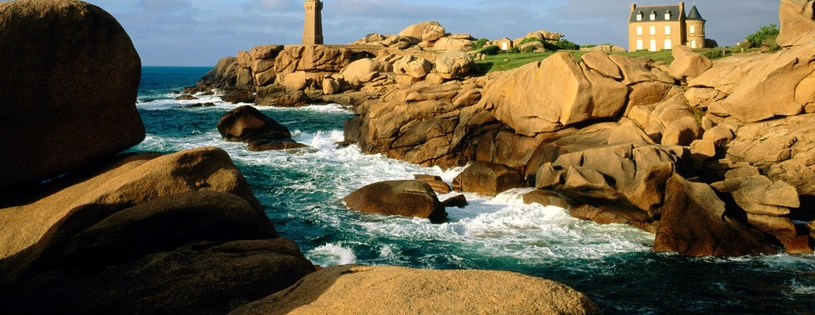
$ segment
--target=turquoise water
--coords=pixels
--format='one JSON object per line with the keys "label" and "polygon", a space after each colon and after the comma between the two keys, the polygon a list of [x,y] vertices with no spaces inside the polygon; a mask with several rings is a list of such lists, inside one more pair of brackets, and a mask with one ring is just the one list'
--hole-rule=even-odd
{"label": "turquoise water", "polygon": [[[444,170],[418,166],[377,155],[364,155],[354,146],[339,149],[335,144],[343,140],[342,126],[351,113],[337,105],[311,106],[296,109],[260,108],[265,114],[290,128],[295,140],[319,149],[315,153],[251,152],[242,143],[229,143],[221,140],[215,126],[219,118],[238,105],[226,104],[206,95],[195,101],[174,101],[172,91],[194,84],[209,68],[174,68],[144,67],[139,99],[153,101],[137,103],[148,133],[146,140],[133,150],[140,152],[148,151],[171,152],[202,146],[218,146],[228,151],[247,178],[269,217],[283,236],[294,240],[309,259],[324,266],[351,263],[406,266],[419,268],[508,270],[563,282],[589,295],[608,314],[700,314],[721,313],[744,314],[815,314],[815,256],[779,255],[725,259],[715,258],[688,258],[677,255],[654,253],[651,249],[654,237],[635,228],[621,225],[600,225],[571,218],[564,209],[522,204],[521,197],[526,190],[514,190],[492,198],[466,194],[471,205],[464,209],[448,208],[450,223],[433,225],[427,220],[361,214],[345,209],[340,200],[355,189],[376,181],[412,178],[413,174],[438,174],[449,183],[462,169]],[[212,101],[218,106],[203,108],[178,108],[182,105]]]}

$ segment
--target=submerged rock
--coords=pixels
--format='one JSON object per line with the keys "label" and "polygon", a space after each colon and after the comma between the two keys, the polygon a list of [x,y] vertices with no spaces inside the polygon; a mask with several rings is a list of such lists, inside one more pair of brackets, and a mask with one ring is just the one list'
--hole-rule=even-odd
{"label": "submerged rock", "polygon": [[231,315],[252,314],[318,314],[330,309],[332,314],[521,314],[602,314],[600,310],[588,297],[565,285],[552,281],[508,272],[494,271],[462,270],[458,271],[420,270],[397,267],[370,267],[355,265],[346,265],[327,268],[307,276],[298,285],[236,310]]}
{"label": "submerged rock", "polygon": [[423,182],[415,180],[404,180],[400,181],[384,181],[365,186],[355,191],[343,199],[348,208],[368,213],[373,213],[387,215],[397,215],[409,217],[429,218],[433,222],[442,222],[446,220],[447,214],[435,193],[429,185]]}

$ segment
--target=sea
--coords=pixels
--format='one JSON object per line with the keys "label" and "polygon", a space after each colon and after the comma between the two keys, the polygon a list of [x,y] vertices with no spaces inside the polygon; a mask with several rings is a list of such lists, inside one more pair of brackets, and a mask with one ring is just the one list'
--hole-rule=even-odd
{"label": "sea", "polygon": [[[280,151],[252,152],[244,144],[224,141],[215,127],[220,117],[241,104],[223,103],[218,97],[198,95],[199,100],[183,101],[174,100],[184,87],[193,85],[211,68],[205,67],[144,67],[136,106],[146,126],[146,139],[130,151],[169,153],[204,146],[214,146],[226,150],[247,179],[270,219],[283,237],[293,240],[313,263],[323,266],[347,264],[388,265],[430,269],[471,269],[511,271],[561,282],[583,292],[595,301],[606,314],[815,314],[815,255],[769,255],[728,258],[694,258],[652,251],[654,236],[636,228],[624,225],[602,225],[570,217],[565,209],[549,206],[523,204],[522,197],[530,189],[516,189],[491,197],[464,193],[470,204],[464,208],[447,208],[449,223],[433,224],[429,220],[364,214],[346,209],[341,200],[356,189],[378,181],[412,179],[415,174],[439,175],[448,183],[464,168],[447,169],[420,166],[379,155],[364,155],[357,146],[338,146],[343,140],[343,123],[354,114],[340,105],[314,105],[297,108],[257,107],[265,114],[289,128],[294,139],[317,150],[296,153]],[[188,107],[208,101],[216,105],[208,107]],[[442,200],[455,194],[439,195]]]}

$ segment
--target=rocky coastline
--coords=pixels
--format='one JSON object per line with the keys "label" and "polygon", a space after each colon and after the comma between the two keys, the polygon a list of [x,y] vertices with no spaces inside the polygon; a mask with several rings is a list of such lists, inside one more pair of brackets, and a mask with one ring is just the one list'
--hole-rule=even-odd
{"label": "rocky coastline", "polygon": [[[585,295],[556,282],[507,272],[485,271],[426,271],[405,268],[353,266],[317,267],[304,257],[297,245],[278,233],[229,155],[222,148],[204,147],[168,154],[123,152],[145,139],[145,130],[135,106],[141,71],[141,62],[127,34],[113,17],[96,6],[76,0],[20,0],[0,4],[0,36],[11,49],[0,49],[0,65],[9,70],[0,76],[1,129],[0,178],[0,299],[5,314],[131,314],[324,313],[343,308],[349,313],[390,313],[407,309],[436,313],[486,313],[507,314],[551,312],[562,314],[600,314],[599,308]],[[245,141],[265,149],[301,147],[292,141],[287,129],[245,108],[228,114],[217,127],[226,141]],[[251,93],[234,88],[227,96],[239,101],[272,99],[276,104],[297,105],[310,98],[298,88],[304,73],[296,73],[299,67],[339,70],[350,64],[340,62],[274,63],[297,74],[286,87],[270,86]],[[267,53],[297,56],[316,53],[347,57],[354,54],[315,47],[265,51],[253,65],[259,69]],[[359,285],[370,289],[362,294],[376,298],[380,306],[359,298]],[[504,309],[495,309],[494,300],[511,301]],[[88,96],[79,101],[63,92]],[[431,200],[436,210],[444,206],[437,200]],[[354,298],[341,297],[350,292]]]}
{"label": "rocky coastline", "polygon": [[[469,165],[449,186],[439,179],[422,176],[397,182],[372,183],[345,198],[350,209],[379,213],[410,203],[411,207],[384,214],[425,217],[443,223],[445,206],[466,206],[466,199],[439,201],[433,191],[454,190],[493,196],[512,188],[535,187],[524,200],[566,208],[573,217],[605,224],[629,224],[655,234],[654,250],[693,256],[740,256],[778,253],[813,254],[815,243],[815,165],[812,131],[815,112],[815,48],[813,15],[799,1],[781,0],[782,52],[737,55],[715,61],[678,46],[671,64],[592,51],[578,60],[565,52],[511,71],[473,76],[474,56],[464,51],[472,37],[447,33],[437,22],[418,23],[393,36],[372,34],[353,44],[383,46],[378,55],[342,47],[264,45],[223,59],[182,97],[216,93],[226,101],[261,106],[298,106],[314,103],[341,103],[357,114],[345,123],[345,139],[365,152],[441,168]],[[585,295],[556,282],[500,271],[437,271],[358,265],[316,268],[293,242],[278,233],[227,152],[217,148],[199,148],[167,155],[120,153],[142,141],[145,131],[135,107],[141,62],[129,38],[115,19],[98,7],[75,0],[26,0],[0,4],[1,32],[21,49],[1,50],[0,61],[7,69],[35,68],[29,81],[0,75],[2,131],[0,185],[0,298],[9,314],[46,314],[175,313],[179,314],[320,313],[330,309],[345,314],[386,312],[395,306],[408,312],[525,314],[600,314],[600,309]],[[309,150],[292,140],[288,129],[249,107],[240,107],[225,115],[217,127],[225,141],[246,142],[252,150]],[[66,90],[94,96],[80,103],[60,96],[36,97],[31,93]],[[44,82],[44,61],[64,67],[56,78]],[[71,52],[32,44],[58,45],[69,37],[78,49]],[[112,74],[83,85],[88,72]],[[496,310],[493,300],[509,301]],[[120,59],[100,58],[93,53],[108,54]],[[560,35],[535,31],[541,37]]]}
{"label": "rocky coastline", "polygon": [[[456,190],[491,195],[516,187],[537,187],[528,200],[565,206],[573,216],[602,223],[631,224],[656,235],[655,250],[697,256],[734,256],[777,253],[813,253],[813,192],[810,184],[814,178],[808,122],[815,118],[814,43],[805,37],[815,30],[809,13],[796,1],[781,1],[782,30],[779,43],[786,48],[779,52],[742,54],[713,61],[682,46],[673,50],[674,61],[671,65],[644,58],[632,58],[601,52],[587,53],[579,60],[564,52],[508,72],[472,75],[473,56],[465,52],[425,50],[441,31],[437,23],[419,23],[394,36],[368,36],[354,44],[372,43],[385,46],[375,58],[341,59],[352,54],[326,46],[304,47],[260,46],[239,54],[237,59],[226,58],[191,91],[201,91],[213,86],[262,95],[268,90],[284,91],[274,106],[290,106],[290,94],[306,95],[313,102],[335,102],[350,106],[357,115],[345,123],[345,138],[367,152],[428,166],[452,167],[473,164],[452,184]],[[275,80],[259,80],[255,65],[265,58],[240,61],[251,56],[275,56]],[[401,43],[397,54],[385,45],[392,42]],[[241,71],[254,74],[255,80],[242,80]],[[291,51],[303,53],[297,61]],[[319,60],[333,56],[342,60]]]}

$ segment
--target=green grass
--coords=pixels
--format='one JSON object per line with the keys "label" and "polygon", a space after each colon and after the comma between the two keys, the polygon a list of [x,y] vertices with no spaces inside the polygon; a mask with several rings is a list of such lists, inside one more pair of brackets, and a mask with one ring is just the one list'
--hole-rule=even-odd
{"label": "green grass", "polygon": [[[551,50],[544,53],[503,53],[495,55],[488,55],[485,60],[479,60],[475,62],[476,66],[476,71],[481,74],[485,74],[497,71],[505,71],[517,68],[527,64],[540,61],[554,54]],[[671,50],[665,50],[653,52],[643,50],[623,53],[610,53],[635,58],[643,57],[671,64],[674,60]],[[741,53],[741,48],[723,48],[703,49],[693,50],[696,52],[704,55],[711,59],[716,59]],[[579,60],[586,52],[560,50],[571,53]],[[744,52],[751,52],[760,51],[760,49],[751,49]]]}
{"label": "green grass", "polygon": [[[497,71],[505,71],[517,68],[527,64],[540,61],[554,54],[551,50],[544,53],[521,53],[488,55],[485,60],[479,60],[474,62],[478,73],[484,74]],[[587,52],[573,51],[568,51],[571,53],[578,59]]]}

